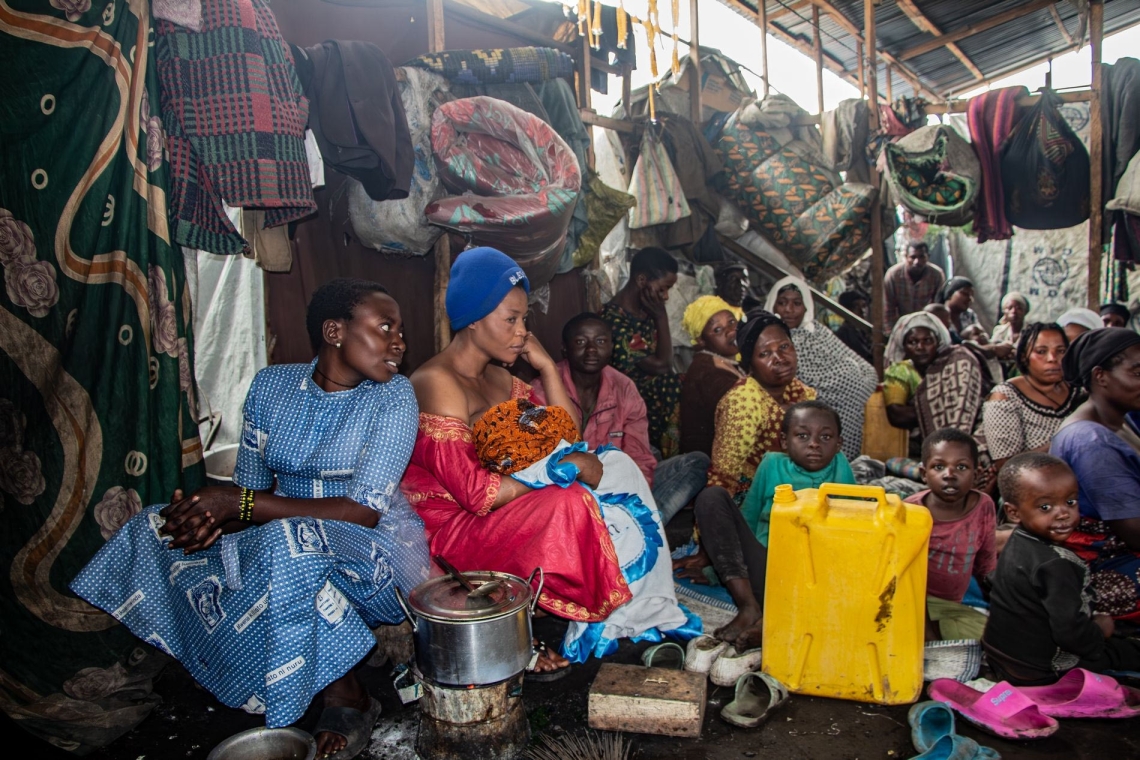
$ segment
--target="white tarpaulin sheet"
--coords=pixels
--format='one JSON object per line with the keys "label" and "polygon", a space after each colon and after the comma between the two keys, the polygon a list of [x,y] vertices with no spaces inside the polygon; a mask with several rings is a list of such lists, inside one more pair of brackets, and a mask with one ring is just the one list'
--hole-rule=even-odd
{"label": "white tarpaulin sheet", "polygon": [[[194,318],[195,348],[195,374],[199,389],[199,413],[202,418],[220,413],[221,426],[214,437],[211,448],[239,443],[242,427],[242,409],[246,394],[255,374],[267,365],[267,346],[264,274],[254,261],[239,255],[220,255],[184,249],[189,271],[192,257],[196,257],[197,281],[190,281]],[[204,443],[209,432],[209,423],[204,423],[200,430]]]}

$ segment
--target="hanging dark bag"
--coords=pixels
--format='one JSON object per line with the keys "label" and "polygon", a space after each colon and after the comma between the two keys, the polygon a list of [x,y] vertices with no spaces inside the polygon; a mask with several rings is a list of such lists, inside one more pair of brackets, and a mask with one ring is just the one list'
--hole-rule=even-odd
{"label": "hanging dark bag", "polygon": [[1057,229],[1075,226],[1088,219],[1090,207],[1090,161],[1086,148],[1059,112],[1060,97],[1050,91],[1045,91],[1036,104],[1017,125],[1003,145],[1001,153],[1001,173],[1005,199],[1006,216],[1013,225],[1028,229]]}

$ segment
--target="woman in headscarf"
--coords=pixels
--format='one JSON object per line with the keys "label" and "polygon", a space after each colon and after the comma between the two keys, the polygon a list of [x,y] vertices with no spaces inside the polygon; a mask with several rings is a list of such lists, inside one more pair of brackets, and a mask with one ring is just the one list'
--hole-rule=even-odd
{"label": "woman in headscarf", "polygon": [[1064,421],[1080,403],[1082,394],[1079,387],[1067,384],[1061,365],[1069,343],[1062,328],[1054,323],[1031,323],[1021,331],[1014,360],[1021,375],[994,387],[983,408],[983,421],[987,446],[997,472],[1011,456],[1030,451],[1047,452],[1052,438]]}
{"label": "woman in headscarf", "polygon": [[[655,547],[627,569],[610,536],[611,520],[619,520],[594,493],[605,475],[601,459],[587,451],[572,451],[559,460],[570,474],[556,487],[536,488],[537,480],[505,476],[479,462],[473,428],[483,420],[492,432],[503,429],[487,416],[504,415],[504,404],[520,399],[541,403],[530,387],[504,370],[522,356],[541,375],[546,405],[563,408],[577,430],[581,422],[555,363],[525,325],[530,284],[521,268],[506,255],[492,248],[476,248],[460,253],[452,266],[445,304],[454,336],[449,346],[414,372],[411,379],[419,406],[419,430],[401,488],[425,523],[432,555],[441,555],[461,570],[494,570],[525,577],[541,566],[546,580],[537,604],[546,611],[572,621],[563,643],[563,653],[578,661],[623,637],[643,636],[660,640],[660,631],[686,632],[693,625],[674,599],[668,555],[655,551],[665,546],[660,520],[643,475],[624,452],[612,451],[607,455],[622,460],[630,487],[650,509],[634,510],[645,546]],[[647,595],[636,595],[629,584],[649,573],[664,574],[666,583]],[[536,668],[550,673],[569,664],[564,658],[543,650]]]}
{"label": "woman in headscarf", "polygon": [[850,348],[827,327],[814,319],[814,305],[809,288],[803,280],[789,276],[777,281],[767,295],[765,309],[778,315],[789,329],[796,351],[798,362],[797,376],[807,385],[815,389],[818,399],[834,407],[839,413],[844,434],[843,453],[852,460],[861,454],[863,420],[866,403],[878,386],[878,377],[873,367]]}
{"label": "woman in headscarf", "polygon": [[699,451],[711,456],[714,434],[716,406],[729,389],[748,375],[739,365],[739,351],[736,341],[743,312],[717,295],[699,297],[685,309],[683,323],[697,352],[683,379],[680,409],[680,444],[682,453]]}
{"label": "woman in headscarf", "polygon": [[1025,322],[1026,316],[1030,310],[1030,304],[1023,294],[1012,290],[1001,299],[1001,307],[1002,317],[990,336],[991,343],[1004,343],[1017,346]]}
{"label": "woman in headscarf", "polygon": [[767,452],[778,448],[780,429],[785,408],[795,403],[816,398],[816,392],[797,378],[797,353],[788,328],[779,317],[764,310],[750,313],[742,335],[738,335],[743,367],[748,368],[749,375],[735,384],[718,402],[715,417],[715,428],[708,482],[709,486],[721,486],[732,496],[741,500],[747,492],[760,461]]}
{"label": "woman in headscarf", "polygon": [[1100,329],[1103,325],[1100,315],[1096,312],[1084,307],[1073,307],[1064,312],[1057,320],[1057,324],[1061,326],[1071,344],[1082,334],[1091,330]]}
{"label": "woman in headscarf", "polygon": [[1126,328],[1103,328],[1078,336],[1063,360],[1066,381],[1085,388],[1090,396],[1063,424],[1050,445],[1050,453],[1063,459],[1074,470],[1079,486],[1080,523],[1064,544],[1089,564],[1096,599],[1094,611],[1119,619],[1140,620],[1140,455],[1118,436],[1127,415],[1140,410],[1140,335]]}
{"label": "woman in headscarf", "polygon": [[971,325],[978,324],[978,317],[971,307],[974,291],[972,280],[962,277],[953,277],[944,284],[937,297],[937,302],[946,306],[950,313],[951,324],[949,329],[954,343],[961,343],[961,331]]}
{"label": "woman in headscarf", "polygon": [[352,670],[376,644],[371,628],[404,620],[393,588],[410,589],[428,577],[428,554],[423,525],[396,487],[411,454],[416,428],[416,401],[410,382],[397,372],[405,351],[400,307],[379,283],[339,278],[314,292],[305,321],[316,357],[311,363],[272,365],[256,374],[245,400],[241,441],[231,486],[209,486],[185,497],[176,491],[171,504],[147,507],[115,534],[70,585],[78,595],[113,614],[136,635],[180,661],[194,678],[226,705],[265,715],[267,727],[284,727],[300,719],[314,696],[321,694],[324,707],[314,732],[321,756],[354,757],[366,746],[381,705],[369,695]]}
{"label": "woman in headscarf", "polygon": [[[978,438],[983,448],[983,461],[988,465],[988,454],[984,450],[980,427],[983,400],[990,389],[978,358],[968,347],[952,345],[948,331],[938,318],[926,312],[917,312],[900,318],[892,331],[884,356],[888,366],[884,373],[883,389],[887,415],[893,426],[919,431],[918,442],[940,428],[951,427]],[[978,487],[983,487],[985,482],[983,477]]]}

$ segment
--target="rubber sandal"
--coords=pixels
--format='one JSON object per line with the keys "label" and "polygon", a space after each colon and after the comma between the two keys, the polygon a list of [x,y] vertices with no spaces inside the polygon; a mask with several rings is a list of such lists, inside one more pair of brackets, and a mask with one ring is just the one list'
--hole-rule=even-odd
{"label": "rubber sandal", "polygon": [[370,706],[366,714],[354,708],[340,706],[336,707],[328,707],[323,710],[312,733],[315,739],[321,733],[332,733],[345,737],[346,743],[344,748],[330,755],[317,756],[334,760],[350,760],[360,754],[368,744],[373,729],[381,713],[381,703],[374,698],[370,698]]}
{"label": "rubber sandal", "polygon": [[550,651],[545,642],[538,641],[534,648],[535,656],[531,664],[527,669],[524,675],[524,680],[530,682],[549,682],[558,680],[566,676],[570,669],[570,665],[550,671],[537,672],[533,670],[539,657]]}
{"label": "rubber sandal", "polygon": [[990,748],[981,746],[975,741],[967,737],[955,734],[947,734],[938,739],[932,746],[911,760],[1000,760],[1000,754]]}
{"label": "rubber sandal", "polygon": [[1004,738],[1017,739],[1036,739],[1050,736],[1058,730],[1059,725],[1055,719],[1043,714],[1033,702],[1018,689],[1004,680],[983,693],[951,679],[939,679],[930,684],[928,692],[932,699],[946,704],[958,712],[967,720],[981,729]]}
{"label": "rubber sandal", "polygon": [[1019,687],[1022,692],[1037,705],[1041,712],[1054,718],[1128,718],[1140,715],[1140,691],[1120,685],[1114,678],[1078,668],[1066,672],[1054,685],[1034,687]]}
{"label": "rubber sandal", "polygon": [[954,711],[942,702],[926,701],[913,705],[908,713],[908,721],[911,727],[911,736],[913,745],[921,754],[915,757],[926,760],[999,760],[1000,754],[990,748],[981,746],[972,740],[956,734]]}
{"label": "rubber sandal", "polygon": [[724,706],[720,712],[721,718],[729,724],[744,728],[755,728],[761,725],[769,716],[771,712],[785,703],[790,696],[787,687],[769,675],[757,672],[747,672],[736,681],[734,699]]}
{"label": "rubber sandal", "polygon": [[718,657],[730,646],[727,642],[721,641],[710,635],[704,634],[691,640],[687,645],[684,670],[707,675]]}
{"label": "rubber sandal", "polygon": [[685,664],[685,651],[679,644],[672,642],[664,642],[650,647],[644,651],[641,657],[641,663],[647,667],[655,667],[671,669],[683,669]]}
{"label": "rubber sandal", "polygon": [[709,673],[710,680],[717,686],[731,686],[737,683],[742,676],[760,668],[762,660],[760,648],[749,649],[742,652],[737,652],[734,646],[729,646],[715,661]]}

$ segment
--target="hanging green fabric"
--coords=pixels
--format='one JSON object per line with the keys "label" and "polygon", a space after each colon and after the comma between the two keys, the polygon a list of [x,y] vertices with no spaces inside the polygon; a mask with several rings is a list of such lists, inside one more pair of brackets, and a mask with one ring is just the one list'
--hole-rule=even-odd
{"label": "hanging green fabric", "polygon": [[196,489],[205,479],[194,411],[190,305],[181,253],[170,246],[165,197],[170,167],[165,159],[148,3],[113,0],[96,4],[67,0],[0,0],[0,260],[5,286],[0,296],[0,499],[0,706],[20,725],[57,746],[80,754],[104,745],[136,726],[158,702],[149,685],[165,658],[129,634],[113,618],[73,596],[66,585],[118,527],[144,505],[167,501],[175,488]]}

